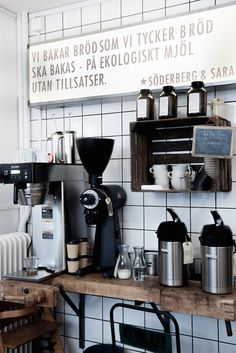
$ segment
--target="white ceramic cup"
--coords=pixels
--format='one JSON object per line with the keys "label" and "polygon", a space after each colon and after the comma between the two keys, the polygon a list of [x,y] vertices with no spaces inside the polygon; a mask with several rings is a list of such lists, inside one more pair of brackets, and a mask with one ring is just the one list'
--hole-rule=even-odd
{"label": "white ceramic cup", "polygon": [[157,185],[163,186],[165,187],[169,187],[169,180],[168,173],[160,173],[154,177],[154,184]]}
{"label": "white ceramic cup", "polygon": [[167,165],[163,164],[155,164],[149,169],[150,173],[151,173],[155,175],[161,172],[162,173],[167,172]]}
{"label": "white ceramic cup", "polygon": [[186,190],[190,189],[190,184],[193,173],[192,169],[189,164],[175,164],[177,165],[172,165],[172,171],[168,173],[169,177],[171,180],[171,184],[174,190]]}
{"label": "white ceramic cup", "polygon": [[153,165],[149,170],[153,175],[154,179],[154,184],[166,187],[170,186],[169,185],[169,179],[167,165],[161,165],[155,164],[157,165]]}
{"label": "white ceramic cup", "polygon": [[183,173],[183,174],[189,169],[189,165],[187,164],[173,164],[172,167],[172,172],[177,173]]}
{"label": "white ceramic cup", "polygon": [[171,180],[171,186],[172,184],[173,189],[178,190],[184,190],[186,189],[185,180],[185,175],[180,174],[182,173],[177,173],[169,172],[169,176]]}

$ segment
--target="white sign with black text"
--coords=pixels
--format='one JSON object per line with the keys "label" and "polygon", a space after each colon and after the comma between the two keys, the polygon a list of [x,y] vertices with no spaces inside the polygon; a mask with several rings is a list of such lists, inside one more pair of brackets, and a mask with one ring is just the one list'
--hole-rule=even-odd
{"label": "white sign with black text", "polygon": [[50,42],[31,45],[29,49],[29,78],[30,104],[76,100],[85,98],[137,92],[142,88],[159,89],[165,85],[172,85],[176,87],[185,86],[196,80],[201,80],[208,84],[218,84],[228,82],[234,82],[236,78],[236,44],[234,46],[236,29],[236,4],[206,11],[138,25]]}

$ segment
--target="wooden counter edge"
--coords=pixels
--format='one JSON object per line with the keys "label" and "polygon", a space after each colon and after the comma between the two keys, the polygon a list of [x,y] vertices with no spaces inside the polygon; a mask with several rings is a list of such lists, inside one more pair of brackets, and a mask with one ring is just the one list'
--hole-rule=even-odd
{"label": "wooden counter edge", "polygon": [[189,284],[187,286],[175,288],[173,287],[166,287],[162,290],[161,295],[160,305],[163,310],[174,312],[178,312],[200,316],[209,317],[222,320],[226,320],[235,321],[236,317],[236,290],[234,290],[232,294],[220,295],[207,293],[201,290],[201,283],[196,281],[189,281]]}
{"label": "wooden counter edge", "polygon": [[232,294],[222,295],[211,294],[203,292],[201,288],[201,283],[197,281],[189,281],[188,285],[181,287],[166,287],[159,285],[159,281],[158,277],[149,277],[143,282],[136,282],[131,279],[127,280],[111,279],[103,279],[100,274],[93,274],[82,277],[76,277],[68,274],[64,274],[53,278],[52,285],[61,285],[66,292],[72,292],[91,295],[135,301],[135,300],[160,304],[161,309],[172,312],[177,312],[225,320],[236,321],[236,289]]}
{"label": "wooden counter edge", "polygon": [[162,288],[159,284],[158,277],[147,278],[144,282],[135,282],[133,279],[123,280],[112,278],[114,279],[108,279],[102,278],[101,274],[93,274],[81,277],[77,277],[70,275],[65,274],[54,278],[52,282],[53,285],[62,285],[64,292],[72,292],[91,295],[98,296],[102,296],[112,298],[123,299],[128,300],[160,303],[160,292]]}

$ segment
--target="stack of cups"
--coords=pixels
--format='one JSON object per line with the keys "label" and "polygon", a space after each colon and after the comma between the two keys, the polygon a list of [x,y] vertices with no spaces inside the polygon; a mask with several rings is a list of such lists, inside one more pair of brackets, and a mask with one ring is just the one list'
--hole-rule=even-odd
{"label": "stack of cups", "polygon": [[159,185],[161,189],[162,188],[169,189],[169,180],[168,169],[167,165],[163,164],[158,164],[160,165],[154,164],[149,170],[153,175],[155,185]]}
{"label": "stack of cups", "polygon": [[69,240],[66,242],[67,254],[67,267],[68,273],[74,274],[78,271],[80,267],[79,250],[79,240]]}
{"label": "stack of cups", "polygon": [[69,240],[66,242],[67,252],[67,267],[68,273],[75,274],[81,269],[87,266],[88,262],[88,239],[86,238],[81,238],[79,239]]}
{"label": "stack of cups", "polygon": [[88,265],[88,239],[86,238],[80,238],[79,246],[79,250],[80,266],[80,270]]}

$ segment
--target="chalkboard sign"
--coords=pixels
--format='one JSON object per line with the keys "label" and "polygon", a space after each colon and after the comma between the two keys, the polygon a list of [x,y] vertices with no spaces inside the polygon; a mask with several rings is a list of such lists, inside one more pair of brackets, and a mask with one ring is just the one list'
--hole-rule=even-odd
{"label": "chalkboard sign", "polygon": [[194,126],[193,136],[192,151],[192,155],[195,156],[217,158],[233,158],[234,136],[234,128],[230,127],[208,126]]}

